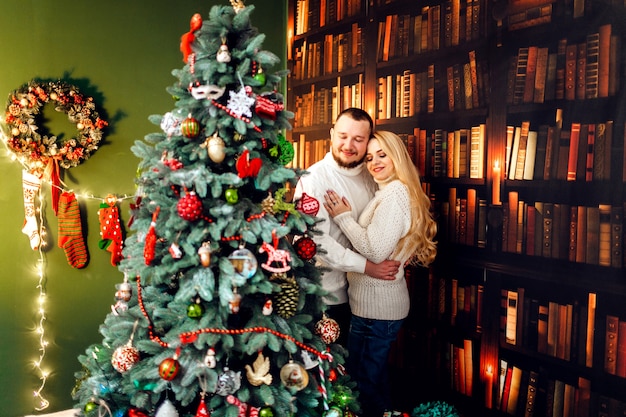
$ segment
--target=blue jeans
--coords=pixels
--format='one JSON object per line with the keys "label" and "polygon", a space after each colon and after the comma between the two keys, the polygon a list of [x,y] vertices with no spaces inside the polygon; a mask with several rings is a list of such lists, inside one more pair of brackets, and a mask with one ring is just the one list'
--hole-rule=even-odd
{"label": "blue jeans", "polygon": [[349,355],[347,359],[347,370],[351,377],[356,381],[359,392],[363,417],[373,416],[380,417],[385,410],[391,410],[391,392],[388,380],[388,371],[387,366],[389,353],[391,345],[396,339],[404,320],[396,320],[392,321],[384,320],[367,319],[352,315],[348,341],[348,347]]}

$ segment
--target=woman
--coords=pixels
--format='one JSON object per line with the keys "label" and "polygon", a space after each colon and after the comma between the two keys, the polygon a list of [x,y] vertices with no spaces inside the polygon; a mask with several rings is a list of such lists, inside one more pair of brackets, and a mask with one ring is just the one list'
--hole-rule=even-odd
{"label": "woman", "polygon": [[[436,226],[430,211],[430,200],[422,189],[418,173],[402,140],[392,132],[379,131],[369,140],[366,157],[366,167],[380,188],[360,216],[358,222],[353,218],[349,201],[330,190],[325,196],[325,208],[351,242],[354,248],[369,260],[375,263],[387,259],[400,260],[400,265],[413,264],[429,266],[436,256],[436,245],[434,241]],[[348,273],[348,293],[350,306],[353,314],[348,339],[348,370],[358,385],[364,416],[382,416],[383,412],[391,409],[391,398],[387,376],[387,362],[389,350],[409,312],[410,304],[408,289],[404,277],[404,269],[402,266],[396,274],[385,279],[377,279],[364,274]]]}

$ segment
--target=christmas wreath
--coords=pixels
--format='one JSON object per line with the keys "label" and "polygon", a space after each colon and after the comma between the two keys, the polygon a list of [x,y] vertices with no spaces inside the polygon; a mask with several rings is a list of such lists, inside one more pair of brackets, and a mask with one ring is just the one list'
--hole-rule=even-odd
{"label": "christmas wreath", "polygon": [[[40,83],[33,81],[26,84],[10,94],[6,110],[5,121],[8,128],[8,137],[6,141],[9,148],[28,165],[31,170],[40,170],[49,166],[52,162],[64,168],[70,168],[78,165],[96,151],[103,136],[102,129],[109,124],[99,116],[93,98],[83,96],[76,87],[61,81]],[[49,136],[36,124],[43,108],[48,102],[54,104],[56,111],[66,113],[70,122],[76,125],[78,136],[61,141],[55,136]]]}

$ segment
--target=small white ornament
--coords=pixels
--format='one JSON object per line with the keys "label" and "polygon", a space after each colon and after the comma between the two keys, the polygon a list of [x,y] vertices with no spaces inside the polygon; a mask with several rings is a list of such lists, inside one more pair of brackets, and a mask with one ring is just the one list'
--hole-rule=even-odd
{"label": "small white ornament", "polygon": [[231,55],[229,51],[228,47],[226,44],[222,44],[216,56],[217,61],[221,63],[229,63],[231,60]]}
{"label": "small white ornament", "polygon": [[159,407],[155,415],[155,417],[179,417],[179,414],[172,403],[167,399],[165,399],[165,400]]}
{"label": "small white ornament", "polygon": [[217,363],[216,360],[216,353],[214,349],[213,348],[209,348],[206,354],[204,359],[204,363],[207,367],[211,368],[215,368]]}
{"label": "small white ornament", "polygon": [[170,112],[164,114],[160,124],[161,129],[169,136],[176,136],[181,135],[181,128],[182,120],[178,118]]}

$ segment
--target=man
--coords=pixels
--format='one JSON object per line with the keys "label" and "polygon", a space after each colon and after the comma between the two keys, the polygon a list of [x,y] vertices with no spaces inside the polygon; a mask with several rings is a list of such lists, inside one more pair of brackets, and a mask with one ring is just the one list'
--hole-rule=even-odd
{"label": "man", "polygon": [[339,323],[341,334],[338,343],[345,345],[347,338],[351,315],[348,301],[346,272],[364,272],[370,276],[383,279],[398,272],[399,262],[387,260],[379,264],[374,264],[352,249],[349,241],[330,217],[322,203],[326,192],[332,189],[349,200],[354,218],[357,219],[361,212],[373,196],[377,187],[371,176],[365,168],[364,160],[368,142],[373,130],[373,121],[367,112],[357,108],[348,108],[340,113],[334,125],[330,130],[331,148],[324,158],[311,166],[298,182],[293,199],[298,201],[304,194],[317,200],[320,207],[317,217],[324,220],[317,225],[322,234],[316,235],[314,239],[319,248],[316,258],[317,263],[324,268],[322,276],[322,286],[328,293],[324,300],[328,307],[327,315]]}

